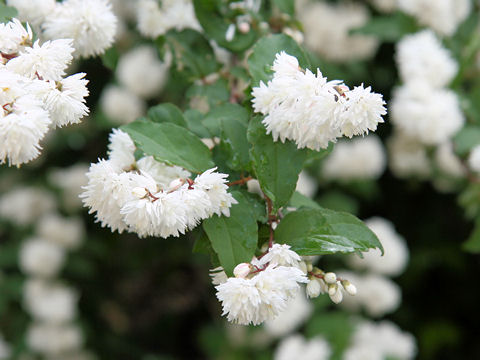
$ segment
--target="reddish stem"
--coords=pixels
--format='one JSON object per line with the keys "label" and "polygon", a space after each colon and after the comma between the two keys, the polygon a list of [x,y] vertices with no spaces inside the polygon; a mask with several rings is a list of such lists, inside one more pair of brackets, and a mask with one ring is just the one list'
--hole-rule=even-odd
{"label": "reddish stem", "polygon": [[244,178],[242,177],[241,179],[231,182],[227,183],[228,186],[240,185],[244,184],[250,180],[254,179],[250,176],[249,176]]}

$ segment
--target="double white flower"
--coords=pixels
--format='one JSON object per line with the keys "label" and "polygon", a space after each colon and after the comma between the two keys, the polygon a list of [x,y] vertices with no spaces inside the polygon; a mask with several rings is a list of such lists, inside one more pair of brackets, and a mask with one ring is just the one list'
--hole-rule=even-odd
{"label": "double white flower", "polygon": [[298,148],[308,148],[316,150],[327,147],[330,141],[335,142],[337,138],[344,136],[350,137],[376,130],[378,123],[383,122],[382,115],[387,114],[381,94],[372,93],[370,87],[359,86],[351,90],[339,80],[328,81],[317,68],[317,76],[309,70],[302,70],[299,66],[298,59],[281,51],[276,57],[272,68],[274,72],[273,78],[266,85],[262,82],[252,90],[254,110],[265,115],[263,122],[267,129],[267,133],[271,133],[275,141],[279,139],[283,142],[287,139],[295,141]]}
{"label": "double white flower", "polygon": [[114,130],[110,137],[109,160],[100,159],[98,163],[92,164],[87,175],[89,180],[82,197],[85,206],[90,207],[90,213],[96,212],[96,219],[104,226],[109,226],[112,230],[136,232],[140,237],[151,236],[158,236],[162,237],[177,236],[194,227],[203,219],[210,217],[214,214],[229,216],[229,207],[237,202],[227,191],[226,174],[215,172],[215,168],[210,169],[199,175],[193,180],[189,180],[190,173],[177,166],[169,166],[155,160],[150,156],[145,156],[136,161],[134,155],[136,148],[129,135],[120,130]]}

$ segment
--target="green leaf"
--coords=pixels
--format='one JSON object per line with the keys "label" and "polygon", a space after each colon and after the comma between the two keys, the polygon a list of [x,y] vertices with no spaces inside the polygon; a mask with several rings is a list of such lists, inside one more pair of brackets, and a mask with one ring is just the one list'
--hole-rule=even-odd
{"label": "green leaf", "polygon": [[453,140],[456,153],[461,156],[467,156],[471,149],[477,145],[480,145],[480,126],[472,125],[467,125],[461,129],[459,133],[457,133]]}
{"label": "green leaf", "polygon": [[118,51],[116,47],[114,46],[108,49],[100,56],[103,64],[105,67],[113,71],[114,71],[117,65],[120,56]]}
{"label": "green leaf", "polygon": [[220,79],[212,84],[194,84],[187,90],[186,97],[190,102],[195,97],[202,99],[205,103],[207,108],[206,113],[209,109],[213,109],[218,106],[229,101],[230,95],[228,83],[225,79]]}
{"label": "green leaf", "polygon": [[228,156],[227,165],[234,170],[242,170],[247,168],[250,162],[249,153],[249,144],[247,139],[248,111],[240,105],[228,103],[215,108],[207,114],[202,123],[209,129],[212,136],[221,136],[221,148]]}
{"label": "green leaf", "polygon": [[383,249],[376,235],[360,220],[351,214],[325,209],[302,208],[294,212],[288,213],[280,223],[275,232],[275,238],[278,243],[287,244],[291,246],[293,250],[302,255],[318,255],[338,253],[350,253],[358,251],[367,251],[373,248]]}
{"label": "green leaf", "polygon": [[209,149],[206,147],[198,137],[188,130],[172,123],[157,123],[142,121],[136,121],[129,124],[122,126],[121,129],[127,132],[132,138],[138,148],[142,150],[145,154],[154,156],[158,161],[162,161],[172,165],[177,165],[193,172],[200,173],[214,166]]}
{"label": "green leaf", "polygon": [[271,79],[273,72],[271,68],[275,59],[276,54],[284,50],[287,54],[297,57],[299,64],[302,68],[309,68],[310,64],[307,55],[291,37],[283,34],[277,34],[262,38],[256,43],[251,54],[248,59],[248,65],[249,71],[253,79],[252,86],[258,86],[260,81],[266,82]]}
{"label": "green leaf", "polygon": [[458,198],[459,204],[464,208],[466,217],[473,219],[480,216],[480,183],[470,183],[460,194]]}
{"label": "green leaf", "polygon": [[149,120],[160,123],[167,122],[173,123],[182,127],[186,127],[187,125],[182,113],[178,107],[173,104],[169,103],[164,103],[151,107],[148,111],[147,116]]}
{"label": "green leaf", "polygon": [[225,6],[221,0],[194,0],[195,14],[203,29],[207,36],[215,41],[219,45],[234,52],[240,52],[246,50],[255,42],[257,35],[253,29],[244,34],[236,30],[234,37],[231,41],[226,41],[226,33],[229,26],[235,21],[233,13],[230,20],[228,15],[226,16],[229,11],[228,6]]}
{"label": "green leaf", "polygon": [[266,205],[265,201],[257,194],[251,193],[244,189],[238,190],[245,198],[249,202],[251,207],[251,211],[256,220],[263,223],[267,223]]}
{"label": "green leaf", "polygon": [[278,7],[280,11],[289,15],[293,16],[295,11],[295,4],[294,0],[273,0],[273,3]]}
{"label": "green leaf", "polygon": [[202,123],[204,116],[200,111],[192,109],[187,109],[184,114],[184,118],[187,123],[188,128],[194,133],[201,138],[209,138],[211,135]]}
{"label": "green leaf", "polygon": [[414,19],[411,17],[400,12],[387,16],[379,16],[371,17],[370,21],[360,28],[355,29],[350,32],[354,34],[371,35],[380,40],[388,42],[395,42],[404,36],[409,33],[415,32],[418,28]]}
{"label": "green leaf", "polygon": [[16,17],[18,13],[15,7],[7,6],[4,4],[0,3],[0,21],[1,23],[5,23],[9,22],[12,18]]}
{"label": "green leaf", "polygon": [[261,122],[259,116],[251,119],[248,130],[248,139],[252,146],[250,150],[250,156],[253,162],[253,167],[259,181],[262,190],[273,202],[275,210],[287,204],[295,190],[299,174],[307,157],[307,151],[297,149],[295,144],[288,141],[284,143],[279,141],[274,142],[272,136],[266,134],[265,128]]}
{"label": "green leaf", "polygon": [[172,30],[165,35],[166,41],[174,56],[172,61],[177,70],[185,74],[188,78],[195,79],[204,77],[218,70],[219,66],[216,60],[212,47],[202,34],[191,29],[186,29],[179,32]]}
{"label": "green leaf", "polygon": [[218,255],[221,264],[227,274],[231,277],[234,267],[238,264],[244,262],[250,262],[255,253],[258,239],[258,229],[256,220],[252,213],[250,202],[237,190],[231,193],[239,203],[232,206],[229,217],[215,215],[203,222],[203,227],[209,238],[213,248]]}
{"label": "green leaf", "polygon": [[462,244],[463,249],[466,251],[473,253],[480,253],[480,216],[476,218],[474,229],[467,241]]}
{"label": "green leaf", "polygon": [[303,207],[315,208],[319,209],[321,208],[319,204],[318,204],[313,200],[300,193],[297,191],[295,191],[292,197],[291,197],[289,205],[292,207],[298,208]]}

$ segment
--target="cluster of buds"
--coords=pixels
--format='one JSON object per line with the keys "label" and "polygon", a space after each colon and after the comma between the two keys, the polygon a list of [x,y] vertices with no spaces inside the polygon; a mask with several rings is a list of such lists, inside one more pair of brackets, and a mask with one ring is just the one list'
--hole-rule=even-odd
{"label": "cluster of buds", "polygon": [[337,304],[341,302],[343,298],[343,294],[342,289],[350,295],[354,296],[357,292],[356,288],[350,281],[337,277],[336,273],[330,272],[326,273],[317,267],[313,268],[311,264],[307,264],[307,267],[309,282],[306,287],[306,292],[308,297],[313,298],[318,297],[320,294],[327,293],[332,301]]}

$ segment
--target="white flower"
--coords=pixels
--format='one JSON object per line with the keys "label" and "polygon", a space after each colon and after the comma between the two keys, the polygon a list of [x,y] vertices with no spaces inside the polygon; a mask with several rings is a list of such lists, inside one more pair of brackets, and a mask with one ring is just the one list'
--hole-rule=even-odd
{"label": "white flower", "polygon": [[461,22],[467,17],[470,12],[471,6],[470,0],[398,0],[398,8],[403,11],[413,16],[418,20],[420,24],[430,27],[441,35],[449,36],[453,35]]}
{"label": "white flower", "polygon": [[47,112],[41,106],[43,105],[32,95],[24,95],[16,99],[14,103],[10,105],[10,111],[0,110],[0,164],[7,162],[11,165],[17,166],[30,161],[38,157],[41,149],[40,142],[48,131],[48,127],[51,122]]}
{"label": "white flower", "polygon": [[38,320],[54,323],[63,323],[71,320],[75,317],[76,313],[78,297],[76,293],[70,288],[60,284],[50,283],[40,280],[28,280],[24,286],[24,290],[23,295],[25,307],[30,314]]}
{"label": "white flower", "polygon": [[304,170],[302,170],[299,175],[298,180],[296,186],[296,191],[297,191],[303,195],[309,197],[309,198],[313,198],[313,197],[317,191],[318,185],[316,179],[311,176]]}
{"label": "white flower", "polygon": [[20,266],[23,272],[33,276],[50,277],[57,274],[64,263],[65,257],[65,253],[63,249],[57,245],[41,238],[35,238],[24,241],[20,253]]}
{"label": "white flower", "polygon": [[304,27],[305,41],[306,45],[324,58],[334,61],[341,62],[366,59],[373,56],[378,46],[379,42],[375,37],[359,34],[351,34],[350,31],[363,26],[369,21],[370,17],[367,7],[363,5],[355,3],[346,3],[332,4],[325,2],[309,2],[298,10],[298,16]]}
{"label": "white flower", "polygon": [[100,159],[98,163],[92,164],[87,174],[88,181],[88,185],[82,188],[85,190],[80,196],[85,206],[90,208],[89,213],[96,213],[96,221],[101,223],[102,227],[108,226],[114,231],[118,230],[120,234],[127,228],[120,210],[130,195],[130,180],[127,173],[118,173],[116,166],[109,161]]}
{"label": "white flower", "polygon": [[257,325],[267,320],[275,318],[278,314],[286,309],[288,300],[296,295],[299,288],[299,283],[305,283],[309,281],[299,268],[281,266],[277,267],[270,265],[264,270],[260,272],[251,279],[235,278],[229,278],[226,282],[216,286],[217,292],[217,297],[222,303],[223,315],[227,315],[229,321],[244,325],[252,324]]}
{"label": "white flower", "polygon": [[429,159],[424,145],[423,145],[417,140],[397,131],[388,141],[389,159],[389,164],[390,168],[395,175],[401,178],[411,177],[427,178],[431,173],[431,168]]}
{"label": "white flower", "polygon": [[136,149],[135,145],[133,141],[127,133],[119,129],[113,129],[109,137],[108,153],[110,162],[120,169],[129,170],[135,163],[135,158],[134,153]]}
{"label": "white flower", "polygon": [[210,270],[209,274],[211,278],[213,286],[214,285],[219,285],[226,282],[228,279],[228,277],[225,272],[223,268],[221,266]]}
{"label": "white flower", "polygon": [[49,82],[49,91],[45,93],[43,100],[45,108],[49,113],[51,119],[54,125],[58,127],[61,127],[68,124],[74,124],[79,123],[81,119],[88,114],[89,110],[85,103],[85,99],[89,94],[87,87],[88,80],[84,79],[86,73],[78,73],[54,83],[55,82]]}
{"label": "white flower", "polygon": [[386,157],[385,150],[380,139],[374,135],[355,139],[351,141],[342,141],[336,144],[333,150],[324,161],[321,174],[328,179],[345,181],[357,179],[376,179],[383,173],[386,165]]}
{"label": "white flower", "polygon": [[10,221],[17,225],[23,226],[31,224],[38,219],[38,217],[47,212],[52,210],[55,206],[55,199],[51,194],[40,188],[30,187],[20,187],[7,192],[0,197],[0,217],[1,217]]}
{"label": "white flower", "polygon": [[56,5],[54,11],[48,15],[42,27],[44,31],[44,36],[49,39],[68,38],[73,39],[73,45],[75,49],[75,55],[84,57],[95,56],[101,54],[113,44],[117,28],[117,19],[113,13],[111,5],[108,0],[66,0]]}
{"label": "white flower", "polygon": [[7,0],[6,2],[8,6],[11,6],[16,8],[18,12],[18,16],[21,21],[29,23],[34,26],[40,26],[43,22],[48,14],[50,14],[54,9],[56,4],[56,0]]}
{"label": "white flower", "polygon": [[460,107],[459,101],[455,93],[448,89],[438,89],[432,88],[423,82],[411,82],[395,89],[391,106],[391,121],[407,135],[417,139],[423,143],[429,145],[433,145],[442,143],[450,139],[463,126],[465,119]]}
{"label": "white flower", "polygon": [[66,168],[53,168],[48,175],[48,179],[50,183],[61,190],[61,197],[63,204],[67,210],[71,210],[82,207],[82,202],[79,196],[82,191],[82,187],[87,185],[88,180],[85,174],[88,172],[89,166],[84,163],[78,163]]}
{"label": "white flower", "polygon": [[385,219],[378,217],[374,217],[365,221],[366,225],[377,235],[384,249],[383,257],[379,249],[372,249],[367,252],[363,253],[363,259],[355,255],[350,255],[348,259],[351,266],[357,269],[367,269],[373,272],[390,276],[395,276],[399,275],[404,271],[409,259],[409,252],[405,240],[396,232],[392,223]]}
{"label": "white flower", "polygon": [[195,16],[193,5],[191,0],[163,0],[160,6],[158,2],[154,0],[142,0],[138,2],[137,12],[138,28],[141,34],[151,38],[155,38],[166,33],[169,29],[174,28],[179,31],[185,28],[192,28],[198,30],[202,30]]}
{"label": "white flower", "polygon": [[379,11],[383,13],[391,13],[395,11],[397,7],[397,0],[369,0],[370,3]]}
{"label": "white flower", "polygon": [[457,155],[454,152],[453,146],[452,142],[445,142],[438,146],[435,152],[435,161],[440,171],[449,176],[456,177],[461,177],[465,176],[466,171],[464,166]]}
{"label": "white flower", "polygon": [[125,88],[113,85],[108,85],[103,91],[100,100],[100,106],[107,117],[117,124],[127,124],[142,116],[145,112],[146,108],[146,103],[134,93]]}
{"label": "white flower", "polygon": [[321,336],[316,336],[309,340],[306,340],[300,333],[295,335],[291,335],[280,342],[274,354],[274,360],[291,360],[300,358],[304,360],[328,360],[331,354],[331,350],[327,341]]}
{"label": "white flower", "polygon": [[0,333],[0,359],[5,360],[10,359],[11,353],[10,345],[6,342],[2,335]]}
{"label": "white flower", "polygon": [[120,83],[136,95],[143,98],[149,98],[153,97],[159,93],[166,81],[168,68],[168,65],[163,63],[158,59],[157,52],[153,47],[146,45],[141,45],[128,52],[120,58],[116,70],[116,75]]}
{"label": "white flower", "polygon": [[326,286],[322,279],[312,278],[306,286],[306,293],[309,298],[315,298],[319,296],[322,293]]}
{"label": "white flower", "polygon": [[385,359],[381,351],[375,346],[371,344],[356,344],[346,349],[343,355],[343,360],[383,360]]}
{"label": "white flower", "polygon": [[230,207],[234,204],[238,203],[232,195],[227,192],[228,187],[226,184],[228,175],[226,174],[216,172],[216,168],[207,170],[195,178],[193,188],[205,191],[211,203],[210,207],[208,210],[209,216],[214,214],[228,216],[230,215]]}
{"label": "white flower", "polygon": [[405,36],[397,43],[396,56],[396,60],[399,70],[401,79],[405,82],[416,80],[423,81],[433,87],[442,87],[446,86],[452,81],[458,70],[458,65],[450,53],[441,43],[431,30],[425,30],[414,34]]}
{"label": "white flower", "polygon": [[27,345],[33,350],[42,354],[52,356],[79,349],[83,342],[83,336],[80,328],[72,324],[55,324],[38,322],[40,323],[35,323],[30,326],[27,333]]}
{"label": "white flower", "polygon": [[291,250],[289,245],[285,244],[273,244],[272,248],[269,248],[267,253],[258,261],[258,265],[262,266],[269,263],[281,266],[293,266],[298,267],[299,263],[301,260],[300,256],[295,252]]}
{"label": "white flower", "polygon": [[72,46],[72,40],[68,39],[60,39],[52,41],[47,41],[40,46],[38,39],[31,47],[27,47],[22,50],[18,56],[7,62],[6,67],[9,70],[32,79],[39,78],[43,80],[51,80],[56,81],[61,80],[64,75],[66,69],[73,59],[72,53],[74,50]]}
{"label": "white flower", "polygon": [[475,173],[480,173],[480,145],[477,145],[472,149],[468,158],[468,164],[472,171],[477,172]]}
{"label": "white flower", "polygon": [[[30,46],[32,42],[33,37],[33,33],[29,25],[27,23],[27,28],[25,29],[19,20],[14,18],[11,22],[5,23],[0,23],[0,52],[6,55],[15,55],[18,51],[22,49],[26,46]],[[0,56],[0,60],[4,60],[1,58]]]}
{"label": "white flower", "polygon": [[287,139],[294,140],[298,148],[308,148],[316,150],[327,147],[330,141],[334,141],[343,135],[350,136],[366,133],[370,130],[375,130],[379,122],[383,122],[381,115],[386,113],[381,95],[370,92],[370,88],[356,87],[351,91],[338,80],[328,82],[317,68],[317,76],[308,70],[303,71],[297,67],[297,59],[281,51],[276,57],[273,67],[275,71],[272,79],[266,85],[262,82],[252,90],[254,111],[266,115],[263,121],[268,133],[272,133],[275,142],[279,139],[283,142]]}
{"label": "white flower", "polygon": [[358,285],[358,292],[356,296],[362,304],[369,315],[373,317],[380,317],[384,315],[395,311],[399,306],[401,302],[401,290],[399,286],[388,278],[375,274],[371,274],[364,277]]}
{"label": "white flower", "polygon": [[176,179],[184,179],[189,178],[191,174],[184,169],[178,166],[167,165],[167,164],[156,161],[152,156],[145,156],[137,161],[137,168],[142,171],[147,173],[155,179],[161,189],[168,189],[171,182]]}
{"label": "white flower", "polygon": [[62,218],[59,214],[51,213],[43,216],[39,219],[36,227],[36,231],[39,236],[44,239],[65,249],[69,249],[69,250],[77,248],[81,243],[84,234],[83,223],[81,219],[77,217]]}
{"label": "white flower", "polygon": [[[297,295],[288,301],[286,309],[282,312],[274,319],[265,321],[264,326],[265,331],[270,335],[277,337],[282,337],[290,333],[295,330],[305,322],[309,318],[313,311],[313,304],[306,299],[304,292],[300,290]],[[311,280],[307,285],[307,288],[312,282]]]}

